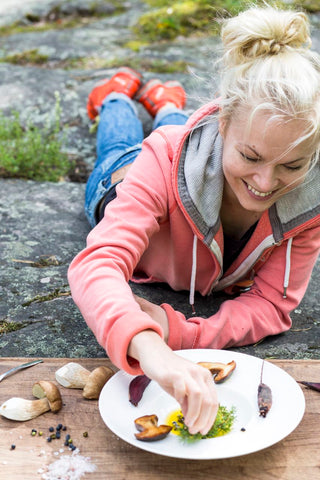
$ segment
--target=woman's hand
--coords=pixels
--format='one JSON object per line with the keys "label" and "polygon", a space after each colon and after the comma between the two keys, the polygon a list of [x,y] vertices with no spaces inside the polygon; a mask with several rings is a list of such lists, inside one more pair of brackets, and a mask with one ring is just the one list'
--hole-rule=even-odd
{"label": "woman's hand", "polygon": [[213,381],[212,376],[208,370],[174,353],[155,332],[148,330],[137,334],[132,340],[129,347],[128,354],[139,361],[142,369],[147,376],[158,383],[164,390],[175,398],[180,405],[187,426],[192,434],[199,432],[204,435],[209,431],[213,424],[218,410],[218,403],[215,386]]}

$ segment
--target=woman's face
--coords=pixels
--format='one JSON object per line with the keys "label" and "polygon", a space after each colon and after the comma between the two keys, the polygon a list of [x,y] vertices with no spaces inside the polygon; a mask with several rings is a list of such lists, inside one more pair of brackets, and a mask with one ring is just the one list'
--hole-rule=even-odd
{"label": "woman's face", "polygon": [[257,112],[254,116],[250,130],[248,129],[247,122],[248,115],[233,117],[226,128],[223,120],[220,120],[220,132],[224,140],[223,157],[222,161],[225,180],[225,188],[224,193],[231,201],[238,201],[243,208],[249,211],[261,213],[267,209],[282,196],[302,182],[309,168],[313,151],[306,140],[291,150],[290,145],[304,132],[305,124],[304,120],[292,120],[288,122],[272,121],[267,122],[270,117],[264,112]]}

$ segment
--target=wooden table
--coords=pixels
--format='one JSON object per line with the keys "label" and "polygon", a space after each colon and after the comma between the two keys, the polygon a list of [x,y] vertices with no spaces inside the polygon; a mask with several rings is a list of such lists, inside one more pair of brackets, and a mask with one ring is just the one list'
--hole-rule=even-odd
{"label": "wooden table", "polygon": [[[53,440],[50,444],[46,441],[49,427],[61,423],[67,426],[67,431],[71,436],[75,445],[80,448],[80,455],[88,457],[97,468],[95,472],[86,474],[82,477],[91,480],[174,480],[189,478],[193,479],[232,480],[300,480],[304,478],[310,480],[320,480],[320,393],[303,387],[306,400],[306,412],[299,426],[284,440],[262,451],[240,457],[220,460],[188,461],[165,457],[147,452],[130,445],[120,439],[107,428],[100,417],[97,400],[83,400],[81,390],[72,390],[61,387],[64,406],[58,414],[46,413],[35,419],[25,422],[15,422],[0,416],[0,480],[26,480],[41,479],[43,468],[54,462],[62,455],[70,455],[69,449],[65,447],[64,453],[59,452],[63,444],[62,440]],[[32,384],[39,380],[55,380],[54,372],[68,361],[76,361],[90,370],[100,365],[111,366],[108,359],[60,359],[43,359],[44,362],[10,376],[0,383],[0,404],[14,396],[32,399]],[[320,381],[320,360],[273,360],[272,362],[286,371],[297,380]],[[0,374],[12,367],[31,360],[23,358],[0,358]],[[32,428],[44,432],[43,436],[31,436]],[[85,431],[89,432],[87,439],[82,435]],[[13,450],[9,449],[13,443],[17,447]]]}

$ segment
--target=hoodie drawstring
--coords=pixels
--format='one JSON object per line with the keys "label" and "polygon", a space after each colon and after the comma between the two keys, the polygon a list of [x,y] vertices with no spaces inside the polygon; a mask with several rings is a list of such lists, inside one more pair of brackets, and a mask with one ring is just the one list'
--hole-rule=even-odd
{"label": "hoodie drawstring", "polygon": [[289,280],[291,265],[291,252],[293,237],[289,238],[289,239],[287,243],[286,258],[285,273],[284,277],[284,281],[283,288],[284,286],[283,298],[287,298],[287,288],[289,284]]}
{"label": "hoodie drawstring", "polygon": [[196,275],[197,265],[197,237],[198,236],[194,235],[193,243],[192,258],[192,266],[190,283],[190,287],[189,302],[191,306],[193,315],[196,313],[194,307],[195,286]]}

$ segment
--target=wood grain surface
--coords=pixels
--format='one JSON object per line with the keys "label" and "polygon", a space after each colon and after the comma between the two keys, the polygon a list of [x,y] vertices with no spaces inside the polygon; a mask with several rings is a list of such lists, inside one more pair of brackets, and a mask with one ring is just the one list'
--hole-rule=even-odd
{"label": "wood grain surface", "polygon": [[[311,480],[320,480],[320,393],[302,387],[306,400],[306,412],[299,426],[285,439],[273,446],[259,452],[235,458],[219,460],[181,460],[161,456],[141,450],[122,441],[105,426],[99,414],[98,401],[83,399],[81,390],[72,390],[61,387],[61,392],[63,399],[63,408],[58,414],[46,413],[35,419],[24,422],[12,421],[0,416],[0,480],[22,480],[41,479],[42,473],[46,466],[54,462],[62,455],[71,455],[70,449],[63,446],[64,434],[69,433],[82,456],[88,457],[97,468],[95,472],[85,474],[83,478],[90,480],[178,480],[182,479],[243,480],[300,480],[304,478]],[[45,358],[42,363],[17,373],[0,382],[0,404],[12,397],[20,397],[32,399],[32,384],[39,380],[50,380],[55,382],[55,370],[72,360],[91,370],[100,365],[110,366],[116,371],[108,359],[82,359]],[[320,360],[273,360],[271,362],[282,368],[297,380],[320,382]],[[0,358],[0,374],[12,367],[31,360],[30,358]],[[59,440],[55,439],[50,444],[46,441],[50,426],[56,427],[59,422],[68,427]],[[32,428],[43,432],[43,436],[31,436]],[[88,432],[88,438],[83,436],[83,432]],[[11,451],[12,443],[17,447]]]}

